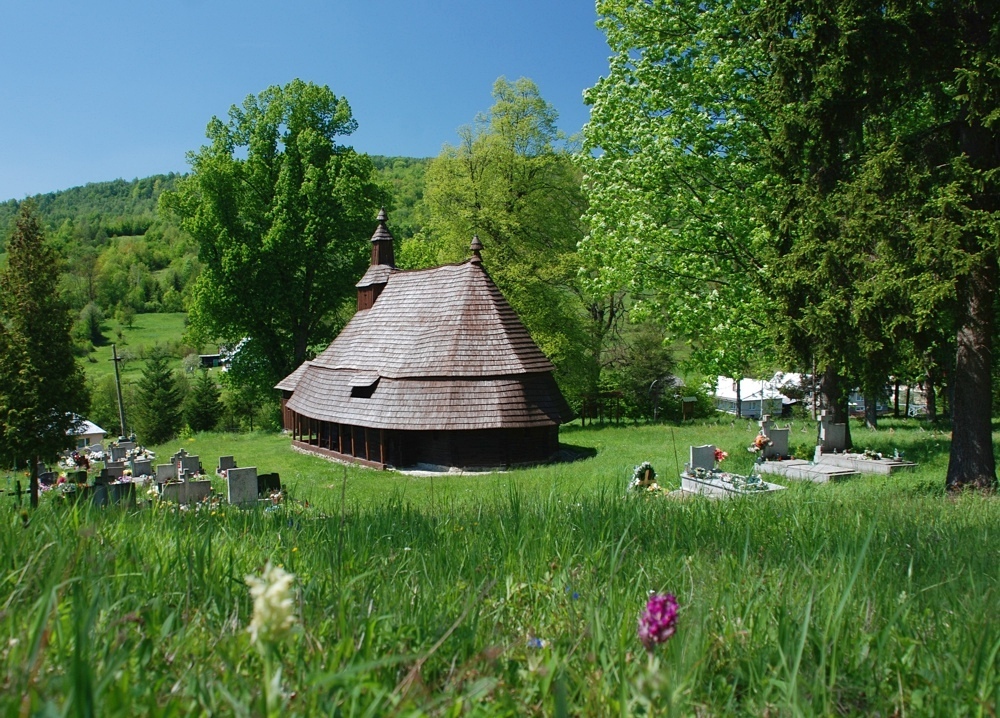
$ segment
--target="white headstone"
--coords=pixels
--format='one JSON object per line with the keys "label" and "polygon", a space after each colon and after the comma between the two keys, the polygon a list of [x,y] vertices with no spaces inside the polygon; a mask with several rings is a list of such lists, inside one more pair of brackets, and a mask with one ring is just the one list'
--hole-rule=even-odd
{"label": "white headstone", "polygon": [[700,446],[690,446],[690,466],[692,469],[701,468],[709,470],[714,469],[715,465],[715,455],[716,447],[713,445],[704,445]]}
{"label": "white headstone", "polygon": [[246,505],[256,503],[258,496],[257,467],[246,467],[244,468],[233,468],[227,471],[228,494],[227,498],[230,504],[239,505]]}

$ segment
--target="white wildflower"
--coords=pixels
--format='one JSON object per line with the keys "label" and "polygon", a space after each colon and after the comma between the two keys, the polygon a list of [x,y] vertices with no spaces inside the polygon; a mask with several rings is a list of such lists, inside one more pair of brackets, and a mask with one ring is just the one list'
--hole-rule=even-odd
{"label": "white wildflower", "polygon": [[294,601],[291,589],[295,576],[268,562],[261,577],[247,575],[245,579],[254,600],[254,607],[252,620],[248,628],[253,642],[259,645],[276,643],[283,639],[291,630],[297,621],[294,612]]}

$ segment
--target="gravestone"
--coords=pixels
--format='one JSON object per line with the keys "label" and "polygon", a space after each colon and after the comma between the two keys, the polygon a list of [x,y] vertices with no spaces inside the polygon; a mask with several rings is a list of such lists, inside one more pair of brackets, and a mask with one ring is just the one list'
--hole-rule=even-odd
{"label": "gravestone", "polygon": [[161,464],[156,466],[156,472],[155,477],[157,483],[163,483],[177,478],[176,464],[170,463],[172,464]]}
{"label": "gravestone", "polygon": [[219,458],[219,463],[217,468],[217,472],[227,471],[231,469],[236,468],[236,463],[233,456],[223,456]]}
{"label": "gravestone", "polygon": [[182,448],[171,457],[171,463],[178,464],[182,458],[188,456],[188,452]]}
{"label": "gravestone", "polygon": [[280,477],[278,473],[270,473],[257,476],[258,486],[258,496],[270,496],[271,493],[281,491]]}
{"label": "gravestone", "polygon": [[842,452],[846,450],[846,426],[843,424],[835,424],[832,417],[828,411],[822,411],[818,426],[818,445],[824,453],[835,452]]}
{"label": "gravestone", "polygon": [[152,474],[152,465],[150,460],[134,460],[131,461],[131,466],[133,477],[135,477]]}
{"label": "gravestone", "polygon": [[99,475],[95,477],[94,484],[96,486],[103,486],[109,484],[111,480],[108,470],[105,468],[100,471]]}
{"label": "gravestone", "polygon": [[87,472],[83,470],[78,471],[73,471],[67,472],[67,482],[69,483],[86,484],[87,480]]}
{"label": "gravestone", "polygon": [[230,504],[239,505],[246,505],[255,503],[258,498],[258,480],[256,467],[229,469],[227,476],[228,493],[227,498]]}
{"label": "gravestone", "polygon": [[186,455],[179,458],[178,464],[180,473],[186,471],[192,474],[197,474],[200,469],[200,463],[199,456],[195,455]]}
{"label": "gravestone", "polygon": [[105,467],[110,478],[122,478],[124,471],[124,462],[108,462]]}
{"label": "gravestone", "polygon": [[127,450],[120,445],[116,446],[112,446],[110,450],[110,458],[112,462],[117,462],[124,461],[127,456]]}
{"label": "gravestone", "polygon": [[161,495],[162,499],[179,503],[194,503],[202,500],[211,494],[211,482],[207,480],[201,481],[187,481],[176,483],[163,484]]}
{"label": "gravestone", "polygon": [[39,483],[43,485],[52,485],[56,482],[56,477],[54,473],[46,471],[47,472],[39,473],[38,478]]}
{"label": "gravestone", "polygon": [[779,429],[770,419],[770,415],[764,415],[759,423],[761,428],[761,432],[771,441],[771,445],[763,447],[762,454],[764,459],[780,459],[789,455],[789,429]]}
{"label": "gravestone", "polygon": [[94,506],[101,507],[108,505],[109,501],[109,487],[105,485],[95,485],[91,492],[92,502]]}
{"label": "gravestone", "polygon": [[133,450],[136,448],[136,443],[132,441],[123,441],[119,442],[118,446],[126,451]]}
{"label": "gravestone", "polygon": [[712,470],[715,466],[715,455],[716,447],[713,445],[704,445],[700,446],[690,446],[690,469],[702,468],[708,470]]}

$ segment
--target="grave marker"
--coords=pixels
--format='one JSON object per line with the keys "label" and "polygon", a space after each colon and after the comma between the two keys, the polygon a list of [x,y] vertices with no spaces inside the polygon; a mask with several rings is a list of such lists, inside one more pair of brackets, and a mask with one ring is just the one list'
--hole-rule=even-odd
{"label": "grave marker", "polygon": [[233,456],[223,456],[219,458],[219,463],[217,468],[217,472],[227,471],[231,469],[236,468],[236,463]]}
{"label": "grave marker", "polygon": [[150,460],[133,459],[131,462],[132,475],[134,477],[152,474],[152,465]]}
{"label": "grave marker", "polygon": [[229,469],[227,476],[228,493],[227,498],[230,504],[239,505],[246,505],[255,503],[258,498],[258,480],[256,467]]}
{"label": "grave marker", "polygon": [[177,477],[176,465],[172,463],[170,464],[161,464],[156,466],[156,473],[155,475],[157,483],[163,483],[170,480],[176,479]]}
{"label": "grave marker", "polygon": [[824,410],[821,414],[818,426],[818,444],[824,453],[845,451],[847,447],[846,442],[846,425],[839,423],[835,424],[832,417],[829,412]]}
{"label": "grave marker", "polygon": [[693,470],[699,468],[710,470],[715,469],[715,455],[716,447],[713,445],[704,445],[700,446],[690,446],[690,468]]}
{"label": "grave marker", "polygon": [[196,475],[200,470],[200,463],[199,456],[195,455],[186,455],[180,457],[178,463],[180,472],[186,471]]}

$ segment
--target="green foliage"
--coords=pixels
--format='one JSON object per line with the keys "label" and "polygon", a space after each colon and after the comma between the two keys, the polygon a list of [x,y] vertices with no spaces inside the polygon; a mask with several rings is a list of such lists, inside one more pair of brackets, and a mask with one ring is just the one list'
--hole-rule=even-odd
{"label": "green foliage", "polygon": [[402,260],[417,266],[459,261],[469,257],[469,242],[476,233],[484,243],[483,260],[486,268],[544,353],[552,360],[561,387],[571,400],[594,382],[598,357],[591,349],[588,333],[588,302],[577,284],[576,246],[585,232],[580,220],[585,204],[580,187],[580,175],[556,126],[556,111],[540,96],[537,86],[525,77],[512,82],[500,77],[493,87],[494,104],[488,113],[477,117],[475,126],[460,129],[460,145],[447,147],[427,170],[426,198],[428,215],[425,236],[403,244]]}
{"label": "green foliage", "polygon": [[187,396],[184,408],[184,420],[192,432],[210,431],[216,428],[221,418],[223,408],[220,398],[221,392],[215,380],[207,370],[201,370],[198,377]]}
{"label": "green foliage", "polygon": [[338,143],[338,137],[352,133],[357,126],[345,99],[336,97],[329,88],[296,80],[283,87],[274,86],[230,109],[228,124],[214,117],[206,130],[210,143],[190,156],[193,173],[179,182],[177,191],[163,194],[161,204],[181,219],[182,227],[196,239],[203,268],[191,300],[191,330],[196,336],[232,344],[241,342],[260,362],[240,380],[268,389],[305,359],[312,348],[329,343],[337,329],[326,320],[354,294],[353,284],[363,271],[368,248],[363,238],[370,235],[375,215],[386,196],[376,183],[371,160]]}
{"label": "green foliage", "polygon": [[406,245],[411,238],[420,233],[426,221],[426,208],[424,202],[425,174],[431,162],[430,158],[416,158],[371,156],[370,158],[378,174],[380,182],[387,187],[390,199],[387,209],[390,219],[393,233],[398,245]]}
{"label": "green foliage", "polygon": [[105,343],[105,338],[102,329],[102,324],[104,320],[104,315],[97,303],[90,302],[81,311],[74,328],[74,333],[78,338],[90,343],[94,346],[98,346]]}
{"label": "green foliage", "polygon": [[59,257],[45,244],[42,230],[32,203],[26,202],[19,208],[13,232],[7,245],[8,264],[0,276],[0,459],[27,461],[31,466],[32,504],[37,503],[37,458],[51,460],[68,445],[67,433],[89,403],[82,371],[74,361],[71,334],[72,316],[55,289]]}
{"label": "green foliage", "polygon": [[178,380],[168,363],[165,353],[157,347],[148,355],[145,367],[136,387],[136,406],[134,412],[134,425],[140,441],[145,444],[159,444],[175,436],[181,428],[183,396]]}

